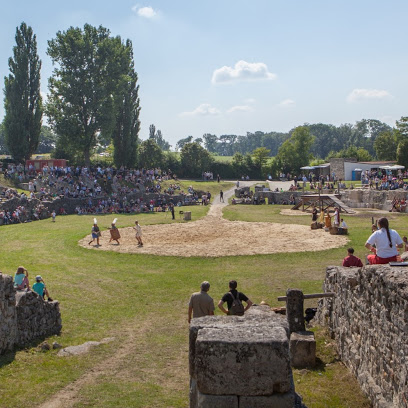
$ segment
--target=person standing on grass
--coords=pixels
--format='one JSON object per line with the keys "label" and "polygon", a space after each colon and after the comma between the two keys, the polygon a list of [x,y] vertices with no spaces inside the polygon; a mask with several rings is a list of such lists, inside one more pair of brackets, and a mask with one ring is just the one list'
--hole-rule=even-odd
{"label": "person standing on grass", "polygon": [[223,190],[220,190],[220,202],[224,202],[224,199],[223,194],[224,196]]}
{"label": "person standing on grass", "polygon": [[53,210],[51,216],[52,214],[52,222],[55,222],[56,217],[56,213],[55,210]]}
{"label": "person standing on grass", "polygon": [[[243,315],[245,311],[247,311],[253,304],[251,300],[244,294],[236,290],[237,286],[237,282],[234,280],[229,281],[229,287],[230,291],[225,294],[219,302],[218,305],[219,309],[224,313],[230,315]],[[228,309],[227,311],[223,305],[227,301]],[[245,308],[242,304],[242,300],[247,304]]]}
{"label": "person standing on grass", "polygon": [[340,225],[340,213],[338,208],[336,206],[334,214],[334,225],[335,227],[339,227]]}
{"label": "person standing on grass", "polygon": [[142,230],[140,225],[137,220],[136,222],[135,220],[135,227],[132,228],[136,231],[136,235],[135,235],[138,242],[138,246],[141,247],[143,246],[142,237]]}
{"label": "person standing on grass", "polygon": [[172,220],[175,220],[175,211],[174,207],[175,207],[173,202],[170,202],[169,207],[170,205],[170,209],[172,216]]}
{"label": "person standing on grass", "polygon": [[189,302],[188,313],[188,321],[190,324],[192,317],[195,318],[211,315],[214,315],[214,309],[215,311],[214,303],[213,299],[207,294],[210,288],[210,283],[207,281],[202,282],[200,287],[201,291],[193,293],[191,297]]}
{"label": "person standing on grass", "polygon": [[396,231],[389,228],[389,223],[387,218],[380,218],[378,222],[379,230],[373,232],[366,242],[365,247],[374,253],[367,256],[367,261],[371,264],[385,264],[397,261],[397,256],[399,255],[398,248],[403,248],[404,244],[400,236]]}

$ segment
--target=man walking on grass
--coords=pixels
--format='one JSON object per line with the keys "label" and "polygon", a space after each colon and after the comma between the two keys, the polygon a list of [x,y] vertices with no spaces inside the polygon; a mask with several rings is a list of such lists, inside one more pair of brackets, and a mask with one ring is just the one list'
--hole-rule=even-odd
{"label": "man walking on grass", "polygon": [[220,202],[224,202],[223,194],[223,190],[220,190]]}

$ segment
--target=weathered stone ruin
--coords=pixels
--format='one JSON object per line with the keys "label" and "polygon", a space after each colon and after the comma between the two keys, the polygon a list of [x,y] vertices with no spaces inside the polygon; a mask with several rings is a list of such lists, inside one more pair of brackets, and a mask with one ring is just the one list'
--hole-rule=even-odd
{"label": "weathered stone ruin", "polygon": [[408,268],[381,265],[359,268],[327,267],[324,289],[327,292],[336,292],[336,297],[321,299],[318,315],[320,323],[328,326],[330,333],[336,340],[340,357],[357,378],[363,390],[369,396],[375,408],[408,408]]}
{"label": "weathered stone ruin", "polygon": [[46,302],[34,292],[16,291],[13,286],[13,280],[11,276],[0,273],[0,354],[11,350],[15,347],[22,347],[26,346],[35,339],[39,339],[60,333],[62,327],[61,318],[58,301]]}
{"label": "weathered stone ruin", "polygon": [[244,316],[210,316],[193,319],[190,326],[189,366],[190,372],[190,408],[292,408],[297,406],[302,407],[300,397],[295,394],[289,352],[289,329],[286,317],[272,312],[268,306],[254,306],[246,312]]}
{"label": "weathered stone ruin", "polygon": [[359,190],[347,190],[341,191],[341,201],[351,208],[373,208],[383,210],[390,210],[392,206],[392,201],[395,199],[399,200],[406,199],[407,192],[401,189],[397,190],[387,191],[369,190],[371,189]]}

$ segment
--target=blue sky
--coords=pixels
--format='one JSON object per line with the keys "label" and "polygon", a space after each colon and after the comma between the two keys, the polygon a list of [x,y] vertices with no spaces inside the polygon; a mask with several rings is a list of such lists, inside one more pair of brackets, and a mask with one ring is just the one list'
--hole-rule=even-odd
{"label": "blue sky", "polygon": [[[47,41],[71,26],[102,25],[110,29],[112,34],[131,39],[134,47],[135,67],[139,75],[141,107],[141,139],[147,139],[149,125],[153,123],[173,146],[180,139],[188,136],[201,137],[204,133],[245,135],[247,131],[286,131],[304,123],[352,123],[363,118],[379,119],[393,125],[396,119],[408,115],[407,99],[408,91],[408,54],[406,50],[408,1],[346,0],[341,1],[267,0],[208,0],[204,1],[168,0],[141,2],[122,0],[117,1],[91,0],[60,2],[45,0],[3,3],[0,18],[0,75],[2,79],[8,74],[8,59],[12,54],[16,27],[23,21],[32,27],[37,36],[39,53],[42,60],[42,92],[47,93],[47,80],[52,72],[52,64],[46,53]],[[4,105],[0,103],[0,120],[4,115]]]}

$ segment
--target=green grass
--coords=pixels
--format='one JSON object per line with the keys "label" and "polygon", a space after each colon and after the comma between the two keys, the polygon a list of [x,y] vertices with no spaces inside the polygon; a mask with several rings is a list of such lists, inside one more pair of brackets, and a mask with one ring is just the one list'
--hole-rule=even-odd
{"label": "green grass", "polygon": [[162,187],[162,192],[172,184],[180,185],[181,190],[176,190],[175,193],[176,194],[180,191],[188,192],[189,186],[192,186],[194,190],[199,191],[211,192],[212,197],[218,195],[221,189],[225,191],[229,189],[236,184],[232,182],[227,182],[223,181],[219,183],[216,180],[212,181],[200,181],[182,180],[176,181],[172,180],[168,180],[161,183]]}
{"label": "green grass", "polygon": [[[77,241],[90,233],[93,216],[67,216],[58,218],[56,223],[46,220],[25,224],[0,227],[0,257],[2,273],[13,274],[20,264],[29,270],[31,280],[36,274],[41,274],[47,283],[51,296],[60,301],[63,324],[62,335],[56,340],[64,346],[81,344],[86,341],[114,336],[115,342],[95,348],[87,355],[67,358],[56,357],[56,351],[38,352],[35,346],[0,357],[0,406],[9,408],[27,406],[34,401],[39,404],[92,369],[95,379],[76,386],[78,393],[75,400],[75,407],[186,407],[188,403],[188,339],[187,304],[191,293],[198,290],[200,282],[208,279],[211,283],[210,295],[217,301],[226,292],[229,279],[237,279],[241,290],[257,303],[264,300],[272,306],[283,306],[276,298],[284,294],[289,287],[298,287],[306,293],[320,292],[327,265],[340,264],[346,253],[345,248],[315,252],[215,258],[193,258],[168,257],[89,250],[79,247]],[[318,330],[318,355],[322,362],[316,369],[300,373],[295,370],[296,388],[309,407],[369,407],[349,372],[327,351],[324,342],[330,341]],[[238,205],[225,207],[224,214],[226,218],[233,220],[310,224],[310,216],[280,216],[281,209],[290,206],[252,206]],[[344,217],[350,228],[350,239],[358,257],[364,256],[363,244],[370,233],[371,213]],[[136,217],[143,224],[172,222],[163,214],[141,214]],[[408,228],[407,216],[394,213],[390,215],[391,226],[402,232]],[[131,226],[136,216],[119,215],[118,226]],[[208,207],[197,206],[192,209],[196,219],[206,214]],[[113,216],[99,216],[98,221],[101,227],[108,227]],[[307,306],[317,304],[308,300]],[[217,189],[222,185],[215,182]]]}

